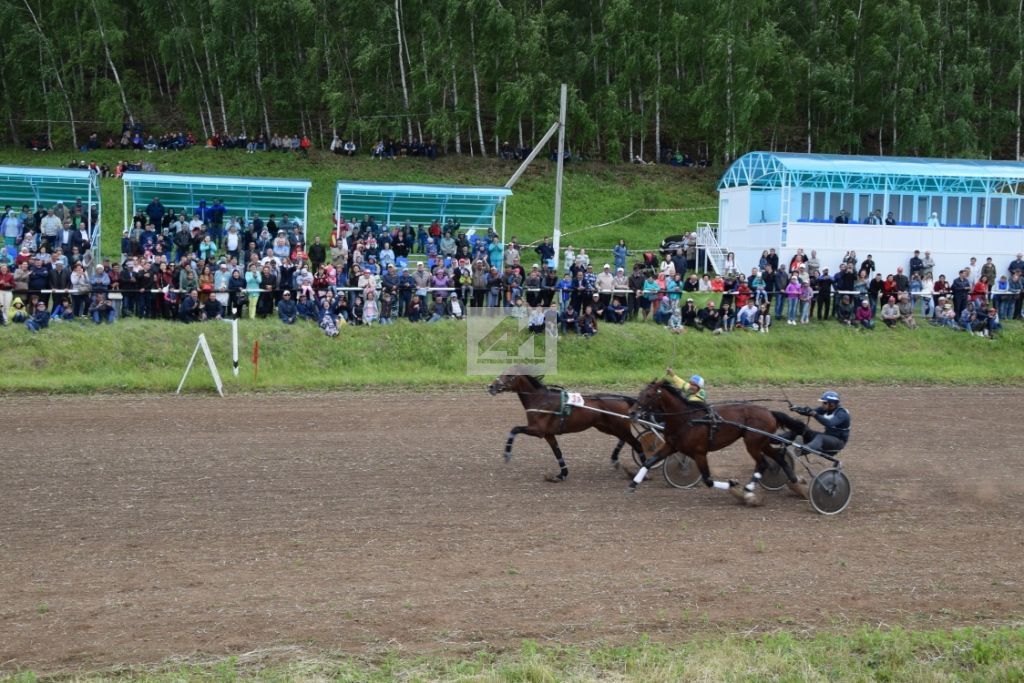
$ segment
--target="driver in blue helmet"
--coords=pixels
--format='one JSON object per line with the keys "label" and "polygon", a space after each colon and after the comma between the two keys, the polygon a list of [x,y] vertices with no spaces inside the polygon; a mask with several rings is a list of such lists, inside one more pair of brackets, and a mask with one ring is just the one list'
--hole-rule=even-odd
{"label": "driver in blue helmet", "polygon": [[823,432],[818,432],[809,428],[804,431],[804,447],[812,450],[835,453],[841,450],[847,443],[850,432],[851,420],[849,412],[840,405],[840,397],[837,392],[829,390],[823,393],[819,401],[822,405],[816,408],[796,406],[793,411],[812,418],[825,427]]}
{"label": "driver in blue helmet", "polygon": [[695,374],[687,379],[680,377],[674,373],[672,367],[667,367],[666,374],[670,383],[680,391],[687,402],[706,403],[705,380],[699,375]]}

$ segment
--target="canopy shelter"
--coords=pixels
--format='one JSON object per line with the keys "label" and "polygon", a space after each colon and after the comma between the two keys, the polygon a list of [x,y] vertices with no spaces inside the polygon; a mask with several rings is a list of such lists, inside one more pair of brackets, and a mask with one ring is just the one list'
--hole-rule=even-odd
{"label": "canopy shelter", "polygon": [[499,204],[502,212],[500,233],[504,244],[506,201],[513,192],[508,188],[345,181],[339,181],[336,186],[335,217],[361,217],[368,214],[388,225],[400,224],[407,221],[414,225],[431,223],[437,219],[443,224],[450,218],[456,219],[466,229],[487,228],[497,231],[496,216]]}
{"label": "canopy shelter", "polygon": [[130,228],[132,217],[138,209],[143,209],[157,196],[164,206],[175,211],[184,210],[187,216],[192,216],[201,199],[209,206],[216,199],[222,200],[228,216],[241,216],[248,223],[252,215],[259,213],[264,220],[272,213],[279,219],[284,214],[300,221],[305,235],[307,227],[309,180],[250,178],[154,173],[128,172],[123,175],[124,191],[123,225]]}
{"label": "canopy shelter", "polygon": [[1024,163],[1007,161],[762,152],[750,152],[736,161],[719,181],[719,227],[716,238],[721,249],[747,252],[754,263],[763,248],[816,247],[820,256],[849,251],[872,253],[879,268],[900,267],[914,250],[932,250],[937,262],[955,273],[971,252],[996,258],[1019,251],[1024,242]]}
{"label": "canopy shelter", "polygon": [[83,208],[83,220],[87,228],[94,255],[99,256],[100,242],[101,200],[97,174],[88,170],[56,169],[0,166],[0,206],[10,205],[16,210],[27,204],[33,211],[40,207],[51,208],[60,202],[71,210],[80,198]]}

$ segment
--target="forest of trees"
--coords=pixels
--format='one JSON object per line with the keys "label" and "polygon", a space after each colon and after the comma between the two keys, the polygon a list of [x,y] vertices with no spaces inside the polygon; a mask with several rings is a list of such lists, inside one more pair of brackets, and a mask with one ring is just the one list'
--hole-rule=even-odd
{"label": "forest of trees", "polygon": [[560,81],[571,87],[567,142],[575,152],[601,159],[656,158],[660,149],[677,149],[724,163],[751,149],[909,155],[1021,158],[1022,86],[1024,82],[1024,0],[440,0],[0,0],[0,127],[7,142],[21,145],[28,135],[50,134],[57,146],[80,145],[89,133],[119,136],[123,120],[142,123],[149,132],[187,129],[204,138],[213,132],[307,134],[321,147],[336,133],[368,147],[380,137],[432,140],[449,153],[493,156],[502,141],[530,147],[555,119]]}

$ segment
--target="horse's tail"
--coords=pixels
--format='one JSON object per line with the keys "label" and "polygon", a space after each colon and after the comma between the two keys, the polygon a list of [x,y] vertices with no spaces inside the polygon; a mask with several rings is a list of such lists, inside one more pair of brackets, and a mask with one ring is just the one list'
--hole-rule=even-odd
{"label": "horse's tail", "polygon": [[799,419],[781,411],[772,410],[771,413],[774,416],[780,427],[798,433],[803,433],[806,427],[805,423]]}

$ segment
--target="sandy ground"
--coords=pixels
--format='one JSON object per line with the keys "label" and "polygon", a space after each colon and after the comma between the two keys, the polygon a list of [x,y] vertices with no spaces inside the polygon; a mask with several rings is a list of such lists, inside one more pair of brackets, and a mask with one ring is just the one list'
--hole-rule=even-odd
{"label": "sandy ground", "polygon": [[[557,468],[544,442],[521,436],[510,464],[500,457],[507,430],[525,419],[516,397],[464,391],[434,395],[357,393],[232,397],[4,398],[4,466],[0,484],[0,670],[70,671],[289,646],[289,652],[459,652],[516,645],[521,638],[580,644],[629,642],[641,634],[672,641],[709,628],[745,632],[868,624],[930,626],[1014,620],[1024,613],[1024,486],[1020,477],[1022,389],[848,388],[844,390],[856,427],[843,461],[855,487],[851,506],[838,517],[824,517],[785,492],[768,494],[765,507],[743,508],[726,491],[668,489],[658,477],[629,497],[624,476],[607,464],[612,442],[596,432],[561,439],[572,476],[564,485],[542,481]],[[711,457],[716,476],[747,478],[753,462],[735,446]],[[791,387],[793,400],[811,403],[817,392]],[[715,398],[750,396],[750,392],[716,393]]]}

